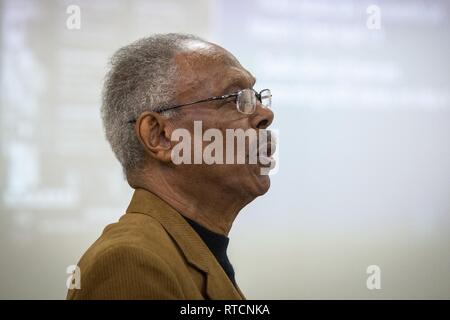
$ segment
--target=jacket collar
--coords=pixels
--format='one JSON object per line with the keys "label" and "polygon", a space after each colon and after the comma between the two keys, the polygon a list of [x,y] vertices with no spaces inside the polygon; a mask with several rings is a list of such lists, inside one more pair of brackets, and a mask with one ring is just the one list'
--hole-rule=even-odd
{"label": "jacket collar", "polygon": [[154,194],[144,189],[136,189],[134,193],[130,204],[126,213],[141,213],[149,215],[158,221],[171,236],[180,248],[184,255],[188,263],[204,272],[207,276],[206,287],[207,294],[210,299],[245,299],[245,297],[238,287],[236,289],[222,268],[206,245],[195,231],[181,215],[181,214],[164,201]]}

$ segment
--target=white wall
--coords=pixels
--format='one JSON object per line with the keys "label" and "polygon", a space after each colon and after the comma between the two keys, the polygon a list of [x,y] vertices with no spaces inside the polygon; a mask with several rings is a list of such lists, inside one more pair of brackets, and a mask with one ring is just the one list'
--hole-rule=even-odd
{"label": "white wall", "polygon": [[[231,232],[230,257],[235,267],[239,284],[249,298],[450,298],[450,199],[450,72],[449,3],[445,1],[237,1],[42,1],[9,0],[1,2],[0,215],[0,298],[65,298],[66,266],[74,264],[107,224],[116,220],[126,208],[132,191],[122,178],[120,168],[103,136],[99,112],[101,86],[108,58],[117,48],[141,37],[158,32],[189,32],[218,43],[231,51],[258,79],[256,88],[271,88],[273,92],[274,128],[279,130],[279,172],[272,176],[271,191],[243,210]],[[380,266],[382,273],[382,290],[366,289],[366,267],[373,264]],[[67,30],[67,6],[77,4],[81,10],[81,29]],[[367,7],[376,4],[381,12],[380,29],[369,29]]]}

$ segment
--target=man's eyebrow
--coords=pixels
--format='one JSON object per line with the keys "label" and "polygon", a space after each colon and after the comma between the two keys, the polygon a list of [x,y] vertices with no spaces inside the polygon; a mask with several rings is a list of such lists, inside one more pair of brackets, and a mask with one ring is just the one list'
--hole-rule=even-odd
{"label": "man's eyebrow", "polygon": [[[229,84],[228,82],[228,84],[224,90],[223,89],[224,94],[230,94],[235,92],[230,89],[236,89],[240,90],[243,89],[248,88],[248,85],[247,85],[245,80],[241,77],[235,77],[237,78],[233,78]],[[250,75],[251,79],[251,85],[250,87],[252,88],[256,82],[256,78]],[[232,91],[233,91],[233,92],[229,92]]]}
{"label": "man's eyebrow", "polygon": [[230,94],[235,92],[237,88],[239,90],[243,89],[243,84],[242,79],[236,78],[235,78],[230,82],[229,82],[223,91],[222,90],[223,94]]}

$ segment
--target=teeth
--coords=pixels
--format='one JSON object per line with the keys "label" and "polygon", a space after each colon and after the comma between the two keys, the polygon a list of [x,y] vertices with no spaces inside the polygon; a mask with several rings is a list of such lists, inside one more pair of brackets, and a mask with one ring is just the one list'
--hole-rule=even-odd
{"label": "teeth", "polygon": [[258,160],[259,160],[260,165],[267,167],[274,168],[275,166],[276,161],[275,160],[273,157],[268,157],[260,156]]}

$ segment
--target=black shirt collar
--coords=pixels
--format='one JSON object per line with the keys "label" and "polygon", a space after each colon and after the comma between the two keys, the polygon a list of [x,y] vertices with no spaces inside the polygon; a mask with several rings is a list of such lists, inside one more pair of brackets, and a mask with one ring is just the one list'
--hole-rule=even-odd
{"label": "black shirt collar", "polygon": [[197,233],[213,254],[233,284],[236,285],[234,271],[233,267],[230,262],[227,255],[227,250],[229,242],[229,238],[227,236],[216,233],[208,229],[194,221],[188,218],[183,216],[185,219]]}

